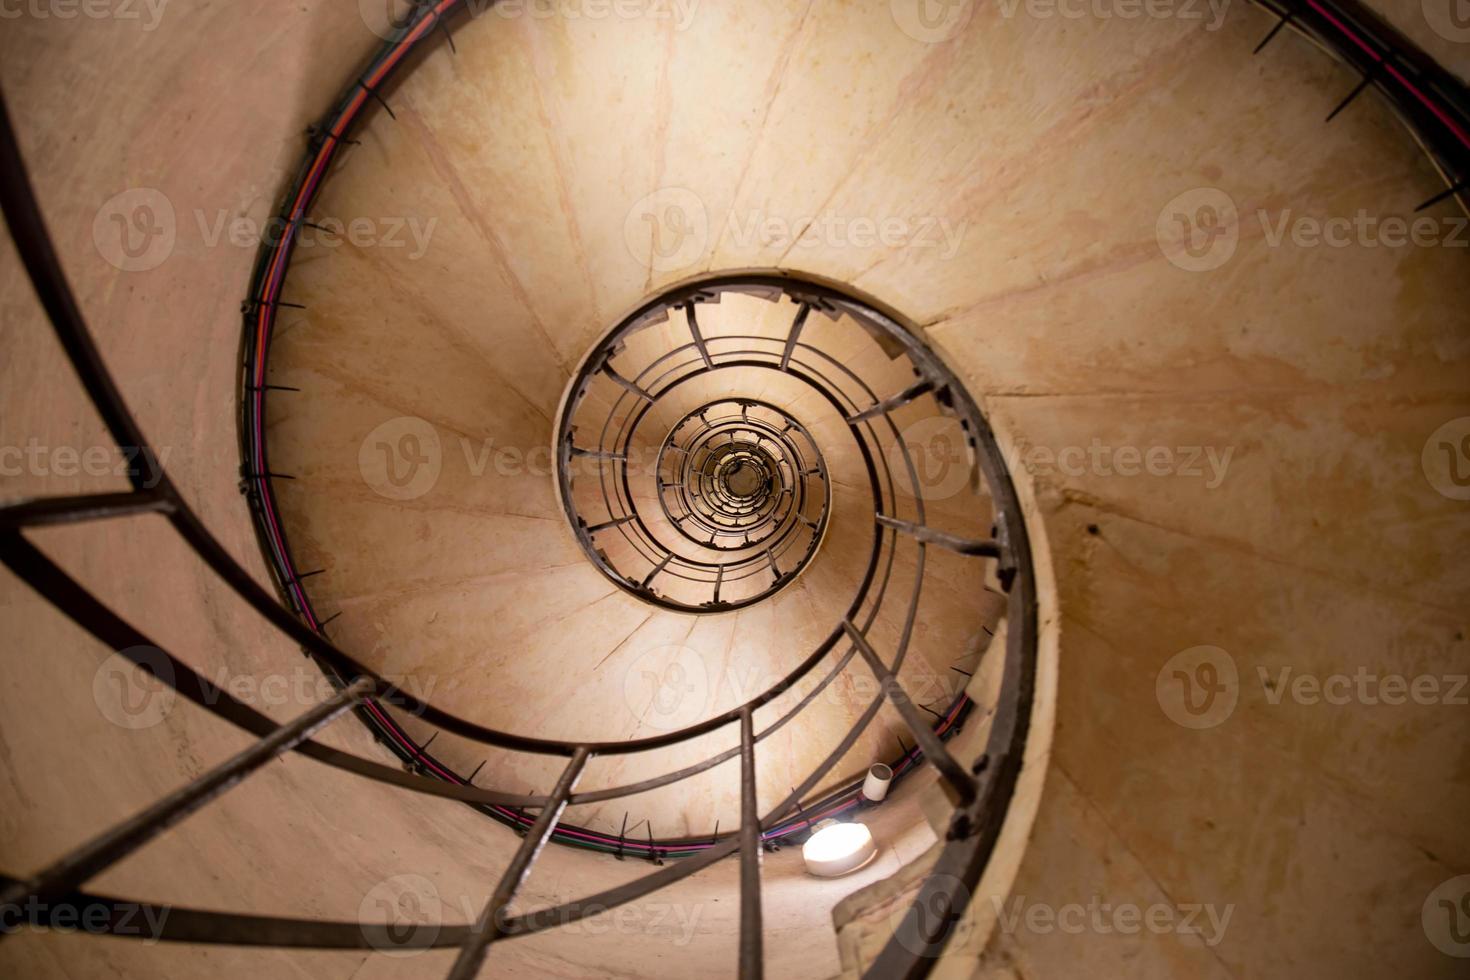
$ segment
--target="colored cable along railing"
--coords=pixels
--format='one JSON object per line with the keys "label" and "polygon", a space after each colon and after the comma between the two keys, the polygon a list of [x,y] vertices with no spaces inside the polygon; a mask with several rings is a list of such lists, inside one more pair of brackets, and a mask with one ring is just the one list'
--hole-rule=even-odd
{"label": "colored cable along railing", "polygon": [[[679,731],[623,742],[565,742],[505,732],[452,715],[381,678],[330,642],[293,565],[274,502],[263,431],[269,346],[295,241],[335,156],[373,102],[387,110],[393,74],[428,37],[450,34],[449,16],[472,8],[462,0],[418,4],[310,136],[310,149],[257,266],[245,312],[242,424],[243,483],[286,605],[282,604],[237,563],[198,518],[152,451],[103,364],[66,281],[25,172],[8,113],[0,103],[0,200],[16,247],[68,357],[115,443],[138,452],[130,491],[21,501],[0,508],[0,561],[79,627],[203,709],[259,738],[252,747],[30,876],[0,879],[0,905],[40,909],[41,924],[78,907],[104,910],[113,935],[138,934],[119,927],[141,904],[82,891],[88,881],[287,751],[398,788],[515,814],[525,834],[477,920],[409,940],[425,947],[458,949],[450,977],[474,977],[494,944],[641,898],[734,854],[741,865],[739,973],[752,978],[763,972],[759,858],[763,839],[804,819],[800,807],[887,702],[897,710],[916,743],[895,767],[911,772],[921,759],[933,766],[958,804],[942,851],[869,976],[927,975],[992,853],[1019,774],[1030,717],[1036,650],[1036,595],[1028,538],[1011,482],[983,415],[940,362],[897,322],[833,290],[783,280],[714,282],[657,300],[622,326],[636,331],[640,318],[709,302],[722,290],[757,291],[800,310],[859,321],[915,365],[915,383],[901,391],[869,392],[869,403],[828,392],[864,452],[875,510],[872,557],[859,600],[812,653],[769,689],[737,707]],[[340,681],[334,696],[281,726],[157,645],[73,579],[31,542],[26,532],[41,526],[145,518],[163,518],[233,592]],[[615,888],[554,908],[512,916],[507,908],[567,806],[626,796],[678,781],[738,756],[741,775],[741,819],[738,831],[719,839],[666,850],[689,856]],[[945,549],[987,563],[1006,592],[1006,638],[997,699],[981,756],[968,766],[948,752],[943,736],[962,720],[967,704],[958,700],[936,726],[922,718],[896,679],[908,650],[927,548]],[[1282,17],[1262,46],[1286,25],[1307,36],[1361,74],[1359,83],[1334,113],[1371,86],[1386,98],[1430,153],[1449,186],[1421,208],[1464,192],[1470,170],[1470,113],[1464,87],[1357,3],[1308,1],[1264,4]],[[966,432],[977,484],[983,481],[993,503],[994,530],[990,538],[960,538],[925,523],[921,499],[911,520],[888,508],[898,501],[882,447],[901,444],[889,413],[920,399],[930,400]],[[823,687],[855,661],[877,677],[882,691],[801,785],[763,813],[757,809],[754,778],[758,743],[805,707]],[[360,923],[222,912],[143,904],[142,911],[162,926],[151,938],[168,941],[310,948],[375,948],[375,938]],[[564,758],[562,774],[544,794],[509,794],[481,788],[439,764],[403,733],[384,705],[394,705],[445,731],[502,750]],[[696,765],[622,786],[578,794],[575,784],[591,761],[669,746],[729,726],[739,728],[739,746]],[[917,552],[915,574],[898,643],[885,660],[867,632],[886,596],[900,539]],[[740,350],[721,351],[725,366],[781,371],[821,390],[821,380],[802,370],[821,359],[820,350],[803,348],[796,319],[779,354],[752,339]],[[407,765],[407,770],[374,762],[312,739],[319,728],[348,710],[359,712]],[[721,515],[778,491],[775,464],[747,455],[738,474],[715,463]],[[787,715],[758,730],[753,714],[823,666],[828,670]],[[802,810],[852,806],[844,789]],[[577,436],[562,432],[563,465]],[[900,464],[914,485],[913,461],[904,452]]]}

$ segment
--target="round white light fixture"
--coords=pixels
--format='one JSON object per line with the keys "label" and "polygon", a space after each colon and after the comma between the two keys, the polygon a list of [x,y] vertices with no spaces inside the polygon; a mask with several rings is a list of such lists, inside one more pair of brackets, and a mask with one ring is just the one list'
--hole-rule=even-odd
{"label": "round white light fixture", "polygon": [[868,828],[861,824],[827,820],[819,823],[816,831],[803,845],[802,854],[808,872],[818,877],[836,877],[852,872],[864,866],[876,856],[876,844]]}

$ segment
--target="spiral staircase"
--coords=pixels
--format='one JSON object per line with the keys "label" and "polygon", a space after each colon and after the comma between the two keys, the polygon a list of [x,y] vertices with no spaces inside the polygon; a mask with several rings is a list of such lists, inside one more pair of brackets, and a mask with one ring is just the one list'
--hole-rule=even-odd
{"label": "spiral staircase", "polygon": [[[1423,895],[1470,865],[1457,815],[1469,804],[1463,711],[1283,710],[1243,692],[1268,667],[1452,672],[1464,659],[1464,506],[1419,473],[1425,435],[1470,407],[1463,382],[1470,283],[1455,249],[1282,249],[1248,219],[1361,209],[1460,213],[1470,147],[1462,52],[1408,8],[1311,1],[1238,8],[1209,30],[1186,20],[1049,17],[990,6],[883,3],[630,8],[619,16],[445,0],[411,5],[202,5],[138,25],[25,18],[0,42],[6,247],[0,290],[8,320],[0,443],[122,447],[120,466],[6,472],[0,539],[11,640],[0,732],[4,776],[0,961],[11,975],[612,976],[1071,976],[1453,976],[1458,962],[1424,940]],[[1232,650],[1244,676],[1235,716],[1203,732],[1170,721],[1154,683],[1174,654],[1202,643]],[[1230,446],[1218,483],[1038,465],[1034,448]],[[1025,909],[1119,905],[1229,908],[1221,934],[1025,928]],[[1239,217],[1232,259],[1201,273],[1196,239],[1165,234],[1171,207],[1203,185],[1226,190]],[[867,825],[879,856],[843,879],[807,875],[800,845],[831,818]],[[171,250],[157,265],[103,244],[168,225]],[[159,195],[108,216],[97,206],[127,187]],[[886,798],[863,790],[870,768],[892,777]],[[343,234],[362,216],[377,220],[378,241]],[[68,107],[63,83],[97,97]],[[380,236],[425,231],[408,249]]]}

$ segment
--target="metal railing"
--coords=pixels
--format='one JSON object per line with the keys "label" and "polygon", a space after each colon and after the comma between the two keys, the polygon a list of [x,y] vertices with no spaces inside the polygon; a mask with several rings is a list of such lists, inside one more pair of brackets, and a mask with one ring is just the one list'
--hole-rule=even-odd
{"label": "metal railing", "polygon": [[[660,448],[656,463],[658,500],[664,518],[685,539],[704,548],[730,551],[766,544],[797,522],[813,528],[819,522],[808,514],[807,497],[812,495],[810,484],[825,473],[825,464],[815,443],[796,419],[765,402],[744,399],[702,406],[677,422]],[[815,501],[821,511],[827,510],[828,493]],[[793,431],[810,447],[806,453],[791,435]]]}
{"label": "metal railing", "polygon": [[[763,972],[760,867],[762,834],[791,813],[849,751],[886,702],[896,707],[922,752],[961,803],[936,866],[872,971],[876,977],[925,974],[964,907],[996,840],[1019,774],[1029,720],[1036,648],[1036,600],[1024,521],[998,450],[975,404],[929,351],[897,323],[830,290],[784,283],[754,284],[802,296],[803,308],[855,316],[899,345],[929,381],[926,390],[968,432],[977,481],[983,473],[995,503],[995,540],[965,541],[928,529],[919,521],[876,522],[864,594],[880,579],[866,611],[856,602],[815,651],[769,688],[731,710],[671,733],[619,742],[568,742],[501,731],[448,713],[383,679],[273,598],[203,525],[153,453],[102,362],[66,282],[32,193],[8,117],[0,104],[0,201],[28,273],[84,388],[119,447],[138,447],[131,491],[25,501],[0,508],[0,562],[99,641],[202,708],[260,737],[257,745],[33,875],[0,880],[7,903],[38,911],[42,925],[82,907],[102,913],[105,933],[130,934],[119,926],[141,904],[81,891],[88,880],[287,750],[382,783],[469,803],[539,809],[477,920],[408,939],[403,948],[458,947],[450,977],[474,977],[494,943],[577,921],[667,887],[734,853],[740,855],[740,973],[754,978]],[[60,569],[26,537],[37,526],[160,515],[231,589],[270,623],[347,681],[336,696],[284,727],[277,724],[157,645]],[[689,778],[737,754],[741,761],[741,828],[694,856],[603,892],[552,908],[514,915],[507,908],[567,806],[627,796]],[[972,766],[953,758],[897,680],[913,631],[927,547],[934,545],[997,562],[1008,589],[1009,621],[1000,696],[981,758]],[[414,775],[317,742],[309,736],[329,719],[370,699],[400,706],[445,731],[500,749],[567,759],[562,775],[544,795],[511,794]],[[755,792],[757,743],[798,714],[860,653],[882,688],[820,763],[774,807],[760,813]],[[169,908],[152,940],[315,948],[375,948],[373,929],[361,923]],[[683,742],[729,725],[738,726],[739,746],[691,766],[626,785],[577,794],[577,779],[593,758],[634,754]],[[892,569],[900,535],[915,548],[914,581],[896,650],[886,665],[866,637],[887,591],[887,569]],[[877,425],[898,436],[888,411],[918,394],[845,405],[828,393],[856,433],[877,447]],[[758,729],[753,716],[825,662],[833,661],[821,681],[774,723]],[[809,352],[793,336],[770,360],[797,377]],[[875,499],[895,500],[886,469],[865,457]],[[918,486],[912,459],[902,450],[909,479]]]}
{"label": "metal railing", "polygon": [[[658,450],[650,466],[639,437],[640,425],[649,426],[659,403],[709,374],[728,369],[742,344],[727,336],[700,333],[698,305],[715,303],[730,284],[679,289],[615,328],[588,356],[573,383],[557,436],[559,480],[563,505],[585,555],[608,578],[639,599],[667,609],[692,612],[723,612],[754,605],[790,584],[816,553],[828,526],[832,490],[827,464],[807,426],[777,406],[756,398],[723,398],[694,407],[657,438]],[[690,339],[629,368],[628,337],[670,314],[686,318]],[[748,494],[732,492],[730,480],[742,475],[754,481]],[[587,397],[595,385],[602,388],[601,398]]]}

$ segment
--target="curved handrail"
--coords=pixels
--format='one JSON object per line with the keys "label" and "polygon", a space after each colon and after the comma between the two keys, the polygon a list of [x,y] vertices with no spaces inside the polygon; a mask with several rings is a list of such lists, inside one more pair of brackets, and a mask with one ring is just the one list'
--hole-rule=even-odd
{"label": "curved handrail", "polygon": [[[570,798],[576,774],[604,744],[609,755],[633,752],[677,740],[664,738],[564,746],[553,741],[510,737],[460,719],[406,694],[297,621],[286,608],[275,603],[201,523],[152,452],[107,373],[72,298],[39,215],[6,112],[0,111],[0,176],[6,177],[0,197],[21,255],[89,397],[121,445],[138,447],[145,467],[134,476],[134,492],[26,503],[0,509],[0,557],[48,600],[103,641],[146,639],[69,579],[24,538],[25,528],[41,524],[119,518],[152,511],[165,516],[189,545],[228,586],[270,622],[336,670],[351,669],[353,701],[368,693],[381,698],[397,696],[410,708],[451,731],[491,733],[487,741],[556,756],[569,746],[571,759],[481,919],[468,932],[452,976],[471,976],[486,953],[491,922],[500,936],[555,925],[535,916],[501,920],[501,911]],[[914,711],[895,678],[911,639],[923,574],[925,537],[917,542],[913,591],[892,668],[883,665],[852,621],[855,606],[829,639],[790,676],[802,677],[845,635],[883,682],[883,691],[827,758],[759,823],[754,812],[753,709],[791,686],[786,681],[736,711],[742,734],[743,819],[740,835],[708,848],[701,856],[591,898],[603,908],[629,901],[681,878],[730,853],[740,853],[742,890],[742,972],[760,972],[759,881],[755,863],[761,830],[793,808],[853,745],[886,697],[902,713]],[[1008,801],[1011,787],[1003,782],[971,778],[948,754],[934,731],[905,717],[924,752],[978,814]],[[88,878],[70,856],[36,877],[6,890],[35,896],[61,894]],[[1034,610],[1019,606],[1012,647],[1028,636],[1034,660]],[[972,438],[988,431],[972,402],[961,405]],[[111,838],[107,853],[122,855],[149,838]],[[874,531],[875,554],[887,540],[891,565],[899,530]],[[279,728],[266,738],[285,752],[301,740],[282,741]],[[1030,694],[1024,677],[1004,680],[1003,687]],[[159,803],[157,820],[166,820],[178,807],[171,801]],[[1000,464],[998,450],[979,454],[983,468]],[[1009,501],[1014,493],[1007,479],[996,487],[998,500]],[[996,509],[1001,524],[1020,515],[1007,504]],[[192,810],[218,794],[183,796]],[[906,448],[902,454],[914,486],[919,484]],[[149,661],[135,662],[158,677],[158,668]],[[159,676],[164,683],[180,684],[177,676]],[[722,719],[710,719],[704,731],[718,727]],[[1024,542],[1023,527],[1008,539]],[[871,480],[878,482],[871,459],[867,458]],[[873,429],[866,418],[853,430]],[[1029,570],[1029,554],[1015,556]],[[210,773],[210,781],[228,778],[225,773]],[[956,844],[969,852],[969,842],[957,839]],[[952,408],[956,390],[944,402]],[[249,917],[230,916],[237,925]],[[570,915],[586,914],[581,905]]]}

